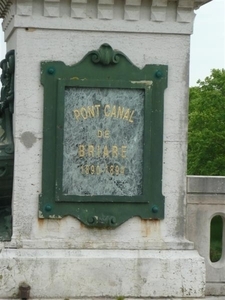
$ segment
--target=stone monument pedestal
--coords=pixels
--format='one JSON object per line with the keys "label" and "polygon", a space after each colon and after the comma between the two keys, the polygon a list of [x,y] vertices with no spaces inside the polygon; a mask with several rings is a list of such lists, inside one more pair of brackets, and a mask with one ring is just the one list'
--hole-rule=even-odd
{"label": "stone monument pedestal", "polygon": [[[7,1],[1,13],[4,17],[3,26],[8,50],[15,49],[15,81],[14,126],[15,157],[12,207],[13,213],[13,233],[11,242],[1,242],[0,263],[0,298],[18,298],[18,288],[22,282],[31,286],[30,297],[34,299],[48,299],[115,298],[121,296],[127,298],[158,298],[195,299],[204,297],[205,281],[205,264],[192,243],[185,239],[186,174],[188,84],[188,70],[190,43],[194,17],[194,8],[208,1],[141,1],[137,0],[115,1],[98,1],[74,0],[70,1],[27,0],[13,2],[7,6]],[[168,65],[168,81],[164,96],[163,158],[162,169],[162,193],[165,197],[164,219],[142,219],[136,216],[114,229],[89,228],[75,218],[67,215],[61,219],[52,216],[48,219],[40,218],[39,209],[39,196],[42,192],[42,177],[44,89],[41,83],[41,62],[50,61],[62,61],[68,66],[78,63],[88,51],[99,48],[104,42],[126,54],[135,66],[141,69],[147,64]]]}

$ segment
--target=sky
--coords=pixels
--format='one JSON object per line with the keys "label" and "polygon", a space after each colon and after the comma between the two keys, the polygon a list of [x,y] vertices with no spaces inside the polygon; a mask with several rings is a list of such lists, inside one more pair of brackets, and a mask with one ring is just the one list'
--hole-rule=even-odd
{"label": "sky", "polygon": [[197,10],[195,12],[196,14],[194,26],[194,32],[191,38],[191,44],[190,67],[190,86],[195,86],[198,79],[203,80],[206,76],[210,75],[210,70],[214,68],[220,69],[225,68],[225,0],[212,0],[212,1],[202,6]]}
{"label": "sky", "polygon": [[[220,69],[225,68],[225,0],[212,0],[212,1],[202,6],[197,10],[195,12],[196,14],[194,26],[194,32],[191,38],[190,70],[190,86],[195,86],[198,79],[203,80],[206,76],[210,75],[210,70],[214,68],[218,68]],[[0,30],[0,58],[3,59],[5,52],[5,46],[3,38],[3,34]]]}

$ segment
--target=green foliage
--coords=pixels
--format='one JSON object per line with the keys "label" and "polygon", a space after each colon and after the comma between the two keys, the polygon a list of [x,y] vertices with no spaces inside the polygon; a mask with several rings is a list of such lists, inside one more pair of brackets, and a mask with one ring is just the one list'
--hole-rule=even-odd
{"label": "green foliage", "polygon": [[221,259],[222,251],[222,246],[220,241],[212,241],[210,251],[210,258],[211,262],[216,262],[220,260]]}
{"label": "green foliage", "polygon": [[225,176],[225,69],[213,69],[210,76],[206,77],[204,81],[198,81],[198,86],[190,88],[189,118],[188,143],[188,175],[215,175]]}
{"label": "green foliage", "polygon": [[221,216],[220,215],[216,215],[211,221],[210,236],[210,259],[212,262],[216,262],[220,260],[222,255],[222,247],[223,241],[222,243],[223,237],[223,220]]}
{"label": "green foliage", "polygon": [[124,300],[126,298],[123,296],[119,296],[115,299],[118,300]]}

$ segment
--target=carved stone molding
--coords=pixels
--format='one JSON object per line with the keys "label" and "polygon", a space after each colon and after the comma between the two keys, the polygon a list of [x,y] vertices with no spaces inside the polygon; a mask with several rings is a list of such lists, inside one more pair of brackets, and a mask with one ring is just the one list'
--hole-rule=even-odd
{"label": "carved stone molding", "polygon": [[32,12],[33,0],[28,0],[25,2],[26,1],[20,2],[18,2],[16,8],[17,14],[20,15],[27,16],[32,15]]}
{"label": "carved stone molding", "polygon": [[167,8],[170,2],[177,2],[177,17],[176,21],[181,22],[191,22],[193,17],[192,10],[197,8],[206,3],[212,0],[153,0],[151,5],[147,8],[142,0],[125,0],[125,4],[117,3],[113,0],[99,0],[95,2],[84,0],[71,0],[70,4],[62,0],[25,0],[27,1],[0,0],[0,18],[5,18],[12,4],[16,6],[16,14],[22,16],[28,16],[34,14],[42,15],[46,17],[62,17],[68,9],[63,9],[69,5],[70,13],[69,17],[76,18],[106,19],[110,20],[114,18],[114,8],[118,6],[118,9],[122,10],[120,15],[124,20],[133,21],[142,20],[142,11],[148,9],[149,9],[149,20],[152,21],[161,22],[166,21]]}
{"label": "carved stone molding", "polygon": [[99,0],[98,3],[98,18],[101,19],[113,19],[113,12],[114,0]]}
{"label": "carved stone molding", "polygon": [[188,23],[193,21],[192,20],[194,19],[194,13],[193,9],[195,6],[195,1],[193,0],[189,1],[185,0],[178,0],[177,13],[177,21],[180,22],[184,22]]}
{"label": "carved stone molding", "polygon": [[76,18],[86,18],[87,15],[86,14],[87,0],[72,0],[71,3],[71,17]]}
{"label": "carved stone molding", "polygon": [[211,0],[195,0],[194,3],[194,9],[197,9],[201,6],[207,3],[213,1]]}
{"label": "carved stone molding", "polygon": [[151,20],[154,21],[159,21],[161,22],[166,20],[166,13],[168,2],[168,0],[153,0],[152,4],[151,15]]}
{"label": "carved stone molding", "polygon": [[141,19],[140,18],[140,14],[141,0],[126,0],[125,2],[124,15],[124,19],[127,20],[133,21]]}
{"label": "carved stone molding", "polygon": [[[194,9],[212,0],[154,0],[150,1],[132,0],[119,1],[111,0],[98,0],[94,1],[82,0],[72,0],[68,1],[60,0],[14,0],[8,1],[4,0],[0,0],[0,17],[4,18],[3,23],[3,27],[6,39],[11,33],[14,27],[20,28],[33,28],[61,30],[75,30],[84,31],[103,30],[109,32],[126,32],[149,33],[159,33],[190,34],[193,32]],[[177,25],[182,22],[182,26]],[[162,23],[166,22],[166,26]]]}
{"label": "carved stone molding", "polygon": [[60,7],[59,9],[60,4],[60,0],[45,0],[44,3],[44,16],[51,17],[59,17],[60,15]]}

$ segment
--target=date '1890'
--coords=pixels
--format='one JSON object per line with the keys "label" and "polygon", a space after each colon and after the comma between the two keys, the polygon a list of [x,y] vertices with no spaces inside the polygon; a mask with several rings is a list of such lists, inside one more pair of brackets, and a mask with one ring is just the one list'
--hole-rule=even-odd
{"label": "date '1890'", "polygon": [[123,166],[116,165],[110,164],[112,165],[99,166],[101,165],[81,165],[80,168],[80,172],[84,175],[100,175],[104,173],[107,173],[114,176],[123,175],[125,174],[125,167]]}

